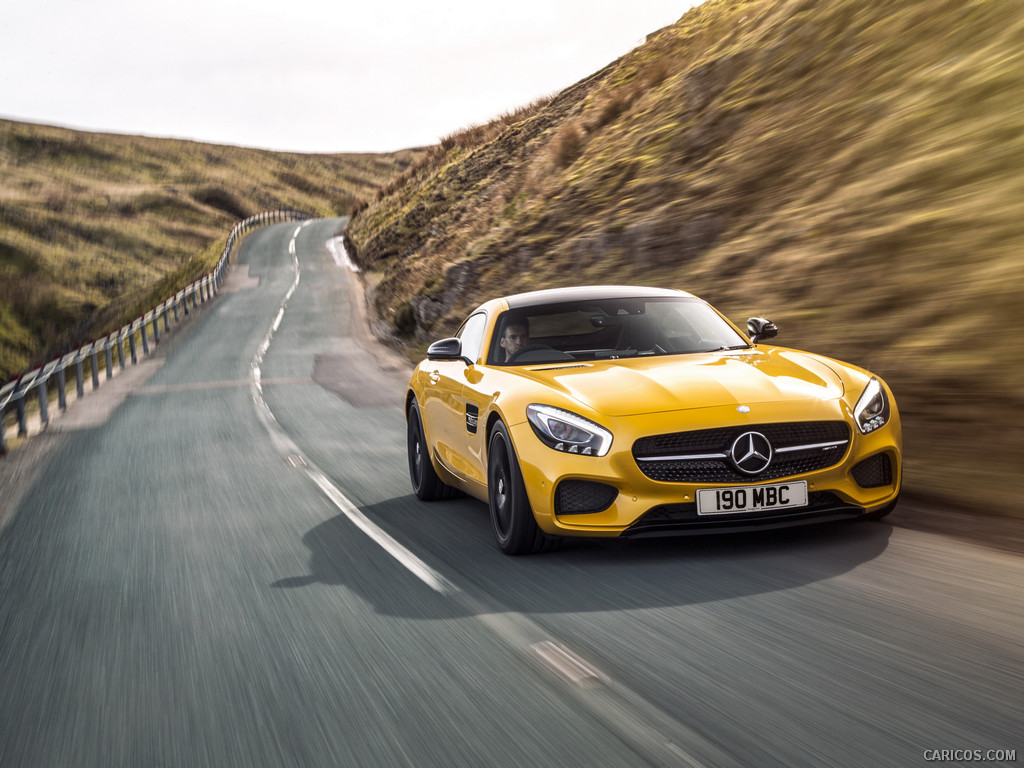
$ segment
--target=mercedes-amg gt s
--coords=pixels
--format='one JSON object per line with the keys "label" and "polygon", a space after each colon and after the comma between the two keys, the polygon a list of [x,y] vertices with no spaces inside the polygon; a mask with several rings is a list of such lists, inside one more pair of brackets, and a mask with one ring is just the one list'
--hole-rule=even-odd
{"label": "mercedes-amg gt s", "polygon": [[493,299],[476,308],[453,337],[434,342],[412,375],[406,399],[409,468],[414,492],[422,500],[449,498],[457,489],[488,503],[496,545],[508,555],[534,552],[562,536],[641,536],[764,529],[845,518],[880,518],[895,507],[902,481],[902,435],[895,399],[885,382],[863,369],[822,356],[761,343],[778,334],[774,323],[751,317],[745,334],[707,303],[686,292],[665,289],[597,286],[539,291]]}

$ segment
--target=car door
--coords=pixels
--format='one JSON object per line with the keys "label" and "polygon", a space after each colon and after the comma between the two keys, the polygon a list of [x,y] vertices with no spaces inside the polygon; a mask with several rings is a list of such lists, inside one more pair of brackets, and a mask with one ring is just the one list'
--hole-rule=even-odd
{"label": "car door", "polygon": [[450,472],[463,479],[467,478],[467,461],[469,437],[476,428],[476,415],[473,409],[468,407],[464,395],[467,373],[479,356],[486,323],[486,313],[479,312],[468,318],[456,335],[462,343],[463,358],[458,360],[433,361],[427,373],[430,384],[430,409],[428,417],[433,428],[427,438],[433,443],[438,458]]}
{"label": "car door", "polygon": [[484,334],[486,330],[487,315],[483,312],[477,312],[470,317],[459,331],[458,337],[462,344],[463,360],[461,369],[458,374],[459,385],[457,412],[452,414],[452,450],[445,458],[445,463],[461,479],[477,483],[480,479],[474,469],[475,464],[473,460],[474,444],[479,433],[479,417],[481,412],[474,398],[467,396],[480,370],[479,361]]}
{"label": "car door", "polygon": [[458,450],[455,444],[461,437],[459,428],[462,417],[462,372],[466,366],[463,360],[431,360],[424,370],[426,379],[421,405],[425,436],[431,451],[448,470],[452,471]]}

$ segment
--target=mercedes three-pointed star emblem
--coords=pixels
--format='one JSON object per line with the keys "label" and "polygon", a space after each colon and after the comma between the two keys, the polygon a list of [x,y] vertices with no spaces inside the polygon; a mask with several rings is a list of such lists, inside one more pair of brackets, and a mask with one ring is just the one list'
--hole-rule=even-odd
{"label": "mercedes three-pointed star emblem", "polygon": [[755,475],[764,471],[770,465],[773,454],[771,444],[765,436],[758,432],[747,432],[737,437],[730,450],[730,455],[735,466],[740,472],[749,475]]}

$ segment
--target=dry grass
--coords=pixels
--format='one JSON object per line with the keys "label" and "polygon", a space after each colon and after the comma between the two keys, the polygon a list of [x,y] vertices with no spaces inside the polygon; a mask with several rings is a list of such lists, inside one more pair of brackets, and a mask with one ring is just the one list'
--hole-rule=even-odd
{"label": "dry grass", "polygon": [[1024,299],[1020,268],[1024,246],[1024,18],[1012,5],[989,0],[894,0],[885,4],[861,0],[710,0],[595,76],[568,89],[471,150],[452,144],[362,212],[348,228],[351,250],[365,269],[376,271],[373,297],[384,328],[403,310],[401,344],[414,357],[431,338],[447,335],[470,308],[489,296],[533,288],[594,282],[637,283],[683,287],[711,300],[738,321],[759,313],[779,322],[784,344],[813,349],[875,369],[893,384],[905,415],[908,485],[965,503],[981,498],[988,509],[1021,513],[1023,432],[1005,422],[1023,406],[1024,345],[1013,318]]}
{"label": "dry grass", "polygon": [[108,329],[150,298],[151,290],[165,288],[169,294],[189,279],[208,270],[220,254],[217,246],[236,221],[263,210],[293,208],[324,216],[343,215],[425,154],[419,150],[377,155],[305,155],[148,138],[77,132],[64,129],[0,120],[0,380]]}

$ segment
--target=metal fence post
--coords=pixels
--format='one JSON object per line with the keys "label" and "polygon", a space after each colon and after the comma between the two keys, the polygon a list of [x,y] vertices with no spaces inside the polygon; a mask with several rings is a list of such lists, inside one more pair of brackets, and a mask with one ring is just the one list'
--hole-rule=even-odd
{"label": "metal fence post", "polygon": [[111,340],[109,334],[105,340],[105,353],[106,377],[108,381],[113,377],[112,370],[112,361]]}
{"label": "metal fence post", "polygon": [[58,407],[63,412],[67,410],[66,389],[66,383],[64,370],[63,359],[58,358],[57,369],[56,369],[58,393]]}
{"label": "metal fence post", "polygon": [[124,352],[124,340],[123,329],[118,331],[117,340],[118,363],[121,370],[123,371],[126,367]]}
{"label": "metal fence post", "polygon": [[172,309],[173,307],[174,320],[176,325],[180,323],[179,310],[179,302],[178,297],[176,294],[173,300]]}
{"label": "metal fence post", "polygon": [[20,378],[16,382],[14,393],[18,423],[18,436],[23,437],[27,436],[27,428],[26,411],[24,399],[24,393],[22,389],[22,382]]}
{"label": "metal fence post", "polygon": [[197,290],[193,284],[192,289],[192,304],[193,308],[198,308]]}
{"label": "metal fence post", "polygon": [[93,391],[97,390],[100,386],[98,366],[98,357],[95,342],[93,342],[92,345],[90,357],[92,377]]}
{"label": "metal fence post", "polygon": [[154,344],[159,344],[158,314],[154,308],[153,313],[152,323],[153,329],[153,334]]}
{"label": "metal fence post", "polygon": [[135,338],[135,334],[133,329],[129,327],[129,338],[130,354],[132,365],[136,365],[138,361],[137,358],[137,351]]}
{"label": "metal fence post", "polygon": [[143,315],[140,319],[140,328],[143,347],[143,354],[148,356],[150,352],[145,320]]}
{"label": "metal fence post", "polygon": [[82,399],[84,396],[83,370],[82,363],[81,351],[80,349],[76,351],[75,365],[76,375],[76,387],[78,399]]}
{"label": "metal fence post", "polygon": [[48,425],[49,421],[46,385],[46,379],[42,378],[38,378],[36,384],[40,408],[40,420],[43,425]]}
{"label": "metal fence post", "polygon": [[163,310],[162,312],[164,324],[164,328],[165,332],[169,332],[170,328],[168,314],[168,310],[166,301],[163,306]]}

